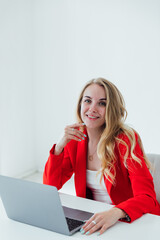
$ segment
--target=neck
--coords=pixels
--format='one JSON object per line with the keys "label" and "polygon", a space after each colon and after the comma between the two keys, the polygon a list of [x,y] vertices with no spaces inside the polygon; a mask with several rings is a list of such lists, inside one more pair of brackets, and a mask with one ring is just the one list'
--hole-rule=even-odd
{"label": "neck", "polygon": [[89,141],[92,145],[93,144],[96,142],[96,144],[99,140],[102,132],[102,130],[98,128],[99,129],[88,129],[87,127],[87,132]]}

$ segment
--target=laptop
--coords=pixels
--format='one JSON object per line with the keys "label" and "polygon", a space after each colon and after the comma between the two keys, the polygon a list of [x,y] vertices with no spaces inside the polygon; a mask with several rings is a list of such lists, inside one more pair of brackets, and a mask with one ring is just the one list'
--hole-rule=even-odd
{"label": "laptop", "polygon": [[90,218],[94,214],[89,212],[83,211],[76,209],[69,208],[61,205],[59,194],[56,187],[45,185],[38,183],[30,182],[25,180],[17,179],[5,176],[0,175],[0,196],[2,200],[7,216],[11,219],[17,221],[34,226],[42,228],[66,235],[71,235],[77,231],[83,226],[84,222]]}

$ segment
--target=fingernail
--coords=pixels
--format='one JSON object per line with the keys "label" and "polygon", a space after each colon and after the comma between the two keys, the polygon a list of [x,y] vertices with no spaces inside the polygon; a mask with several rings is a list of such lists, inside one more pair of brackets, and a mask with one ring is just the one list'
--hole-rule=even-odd
{"label": "fingernail", "polygon": [[82,125],[85,125],[85,123],[82,123]]}
{"label": "fingernail", "polygon": [[81,228],[80,231],[81,234],[84,234],[85,232],[83,228]]}
{"label": "fingernail", "polygon": [[81,141],[81,139],[78,140]]}
{"label": "fingernail", "polygon": [[82,137],[83,141],[85,138]]}
{"label": "fingernail", "polygon": [[86,137],[87,137],[85,134],[83,135]]}
{"label": "fingernail", "polygon": [[90,231],[86,232],[86,235],[89,235],[90,232],[88,232]]}
{"label": "fingernail", "polygon": [[97,236],[99,236],[101,234],[98,232]]}

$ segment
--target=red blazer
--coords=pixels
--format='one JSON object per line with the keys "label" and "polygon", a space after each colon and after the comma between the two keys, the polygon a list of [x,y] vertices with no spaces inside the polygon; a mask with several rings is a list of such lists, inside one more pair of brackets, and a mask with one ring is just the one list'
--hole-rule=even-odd
{"label": "red blazer", "polygon": [[[128,169],[124,165],[124,156],[126,151],[126,147],[122,144],[116,144],[115,147],[116,162],[115,165],[116,172],[115,185],[110,183],[104,175],[104,181],[109,195],[111,199],[113,204],[118,208],[122,209],[128,214],[131,219],[131,222],[140,217],[145,213],[149,213],[153,214],[160,215],[160,205],[156,199],[156,195],[154,190],[153,179],[145,163],[142,152],[138,143],[138,137],[135,133],[136,139],[136,144],[134,153],[141,159],[142,163],[142,167],[135,161],[129,155],[127,161]],[[58,190],[62,187],[65,182],[70,179],[73,173],[75,173],[75,183],[76,195],[80,197],[86,197],[86,172],[87,150],[87,146],[88,142],[87,137],[84,141],[79,142],[72,140],[65,147],[63,152],[59,155],[54,155],[55,144],[50,151],[50,155],[46,164],[43,176],[43,183],[49,185],[56,186]],[[123,139],[130,148],[130,142],[127,136],[123,134],[119,134],[119,138]]]}

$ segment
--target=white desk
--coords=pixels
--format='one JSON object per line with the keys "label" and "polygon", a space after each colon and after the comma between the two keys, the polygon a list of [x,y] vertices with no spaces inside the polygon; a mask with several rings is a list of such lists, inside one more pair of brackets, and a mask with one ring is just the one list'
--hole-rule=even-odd
{"label": "white desk", "polygon": [[[79,231],[72,236],[67,236],[59,234],[53,232],[28,225],[11,220],[7,218],[5,211],[2,204],[1,199],[0,200],[0,239],[3,240],[37,240],[35,239],[42,240],[50,240],[54,239],[59,240],[64,240],[68,239],[72,240],[81,239],[81,240],[88,239],[92,239],[118,240],[151,240],[151,239],[158,240],[160,239],[160,217],[155,215],[147,214],[130,224],[121,222],[116,223],[116,224],[106,231],[103,235],[99,236],[95,233],[89,236],[81,235]],[[111,208],[111,206],[104,203],[98,202],[69,195],[60,193],[60,197],[63,205],[67,206],[88,211],[95,212],[103,211]]]}

